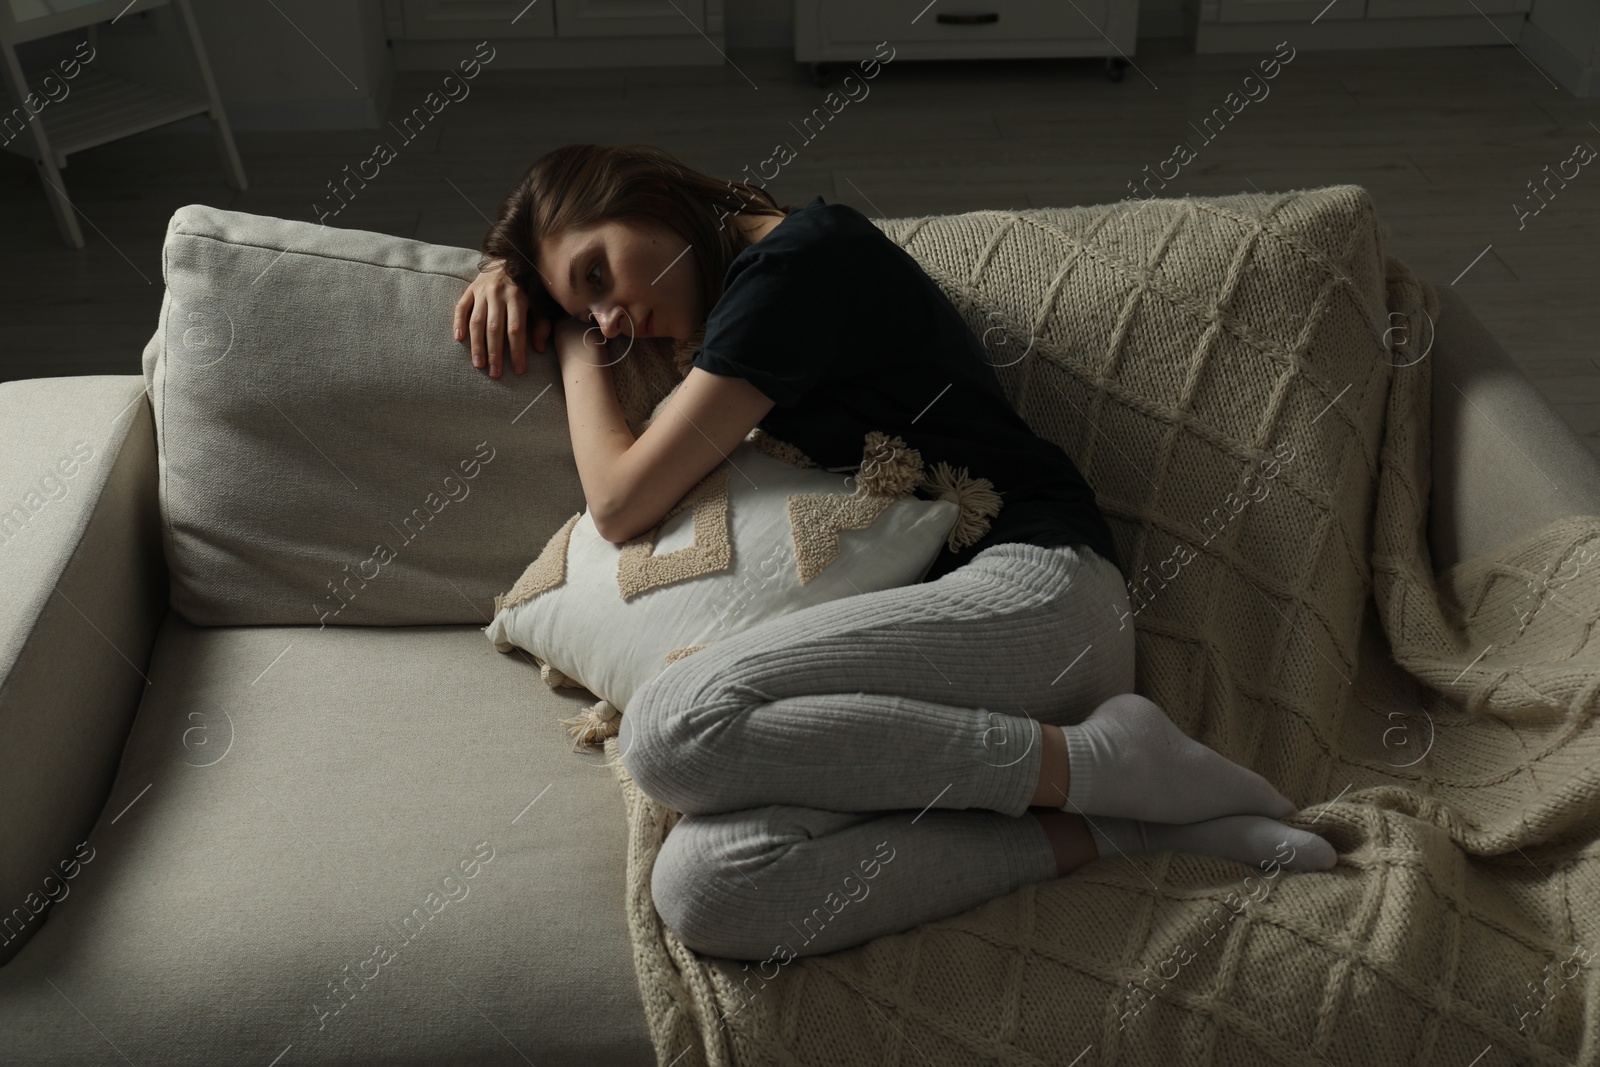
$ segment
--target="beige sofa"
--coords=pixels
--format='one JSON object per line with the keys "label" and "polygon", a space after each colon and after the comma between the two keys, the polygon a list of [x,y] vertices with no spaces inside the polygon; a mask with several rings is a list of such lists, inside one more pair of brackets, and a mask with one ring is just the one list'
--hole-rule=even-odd
{"label": "beige sofa", "polygon": [[[653,1063],[623,912],[625,817],[615,778],[594,753],[575,753],[557,721],[588,701],[580,690],[548,691],[527,658],[497,654],[481,634],[493,604],[582,499],[549,361],[495,383],[474,370],[448,333],[448,309],[475,268],[475,252],[191,206],[174,215],[164,253],[166,300],[140,376],[42,379],[0,385],[0,732],[0,1064]],[[1433,485],[1428,536],[1438,571],[1566,514],[1600,514],[1600,466],[1449,286],[1440,286],[1441,316],[1434,347]]]}

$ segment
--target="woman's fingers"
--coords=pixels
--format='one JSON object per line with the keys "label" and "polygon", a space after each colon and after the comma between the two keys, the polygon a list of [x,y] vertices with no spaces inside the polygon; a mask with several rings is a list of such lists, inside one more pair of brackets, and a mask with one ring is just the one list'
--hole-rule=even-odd
{"label": "woman's fingers", "polygon": [[454,339],[459,342],[466,337],[466,323],[473,304],[473,290],[470,284],[458,300],[454,309],[452,326]]}
{"label": "woman's fingers", "polygon": [[482,292],[478,292],[469,319],[470,345],[474,367],[483,368],[485,364],[484,323],[487,312],[486,301]]}
{"label": "woman's fingers", "polygon": [[517,299],[519,294],[513,294],[507,303],[506,311],[507,321],[507,353],[515,372],[520,375],[526,371],[525,323],[527,308],[527,301]]}
{"label": "woman's fingers", "polygon": [[499,378],[502,372],[502,346],[504,331],[504,304],[500,296],[491,288],[485,295],[486,314],[484,325],[485,342],[490,377]]}
{"label": "woman's fingers", "polygon": [[[525,373],[531,301],[518,285],[485,270],[468,288],[456,302],[453,317],[453,330],[457,342],[468,338],[473,367],[486,368],[490,377],[500,377],[508,360],[517,374]],[[532,327],[534,345],[540,352],[544,351],[552,334],[551,322],[535,312]]]}

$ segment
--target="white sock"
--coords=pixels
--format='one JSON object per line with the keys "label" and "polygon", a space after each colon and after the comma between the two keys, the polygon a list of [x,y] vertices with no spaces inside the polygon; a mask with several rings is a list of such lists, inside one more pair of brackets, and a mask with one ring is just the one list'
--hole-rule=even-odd
{"label": "white sock", "polygon": [[1254,814],[1282,818],[1299,809],[1259,774],[1235,763],[1180,731],[1156,704],[1133,692],[1107,698],[1080,724],[1062,726],[1069,753],[1070,777],[1065,812],[1169,823],[1192,823],[1232,814]]}
{"label": "white sock", "polygon": [[1187,824],[1154,823],[1108,816],[1088,817],[1087,821],[1099,856],[1167,851],[1216,856],[1255,866],[1277,862],[1285,869],[1299,871],[1326,870],[1336,865],[1337,851],[1322,837],[1259,815],[1233,815]]}

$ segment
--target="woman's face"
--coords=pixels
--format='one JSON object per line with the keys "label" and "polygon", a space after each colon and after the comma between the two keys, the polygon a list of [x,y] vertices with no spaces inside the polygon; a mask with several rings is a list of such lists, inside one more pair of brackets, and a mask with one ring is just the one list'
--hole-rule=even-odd
{"label": "woman's face", "polygon": [[704,317],[696,256],[692,248],[665,225],[608,220],[590,227],[571,229],[541,243],[538,267],[549,294],[568,314],[586,323],[593,322],[608,340],[622,334],[634,337],[662,336],[682,339],[692,335]]}

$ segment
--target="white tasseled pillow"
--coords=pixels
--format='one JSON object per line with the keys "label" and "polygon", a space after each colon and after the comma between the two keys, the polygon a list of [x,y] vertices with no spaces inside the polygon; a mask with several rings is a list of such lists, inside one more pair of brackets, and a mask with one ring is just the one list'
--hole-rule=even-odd
{"label": "white tasseled pillow", "polygon": [[536,657],[546,684],[580,686],[603,699],[583,716],[566,722],[579,740],[594,743],[611,734],[634,692],[677,658],[761,622],[808,606],[862,593],[917,583],[926,574],[956,524],[960,508],[950,499],[921,500],[910,492],[922,476],[921,458],[899,440],[870,433],[859,478],[823,471],[795,449],[756,430],[723,463],[694,487],[654,529],[620,546],[600,537],[587,510],[571,517],[497,605],[486,635],[502,653],[521,647]]}

